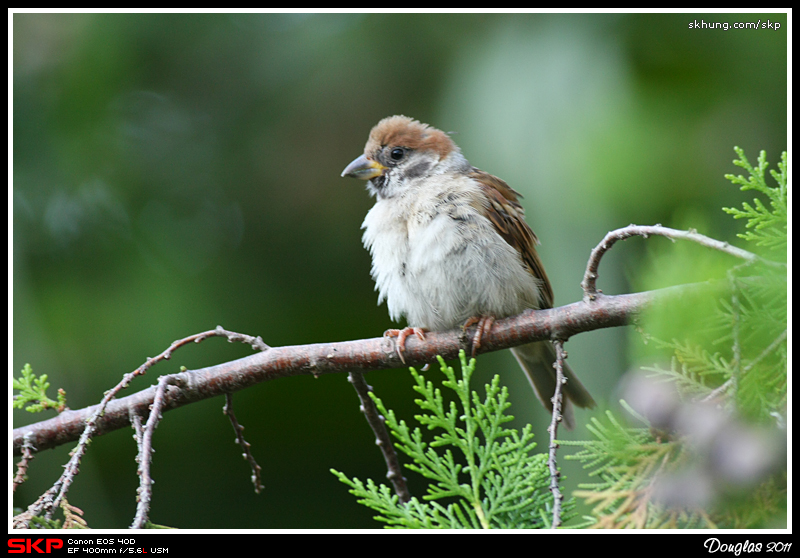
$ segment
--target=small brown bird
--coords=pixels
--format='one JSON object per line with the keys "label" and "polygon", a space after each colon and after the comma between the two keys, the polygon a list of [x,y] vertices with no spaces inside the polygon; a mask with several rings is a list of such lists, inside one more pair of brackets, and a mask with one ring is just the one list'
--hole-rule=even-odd
{"label": "small brown bird", "polygon": [[[424,330],[443,330],[466,324],[479,323],[474,343],[479,345],[481,332],[489,330],[494,319],[515,315],[529,308],[540,309],[553,307],[553,291],[535,247],[539,240],[524,220],[524,212],[518,200],[519,194],[500,179],[472,166],[445,132],[405,116],[391,116],[382,120],[372,129],[363,154],[345,168],[342,175],[367,180],[367,189],[377,200],[362,224],[364,245],[371,253],[373,262],[371,273],[379,293],[378,304],[386,300],[391,318],[397,322],[405,316],[409,327],[402,330],[390,330],[387,334],[398,336],[397,345],[401,356],[406,336],[413,334],[424,340]],[[551,412],[555,385],[555,352],[552,344],[546,341],[533,343],[511,349],[527,376],[539,400]],[[563,421],[567,428],[574,429],[574,415],[570,402],[580,407],[595,407],[594,400],[565,362],[564,373],[568,380],[564,387]]]}

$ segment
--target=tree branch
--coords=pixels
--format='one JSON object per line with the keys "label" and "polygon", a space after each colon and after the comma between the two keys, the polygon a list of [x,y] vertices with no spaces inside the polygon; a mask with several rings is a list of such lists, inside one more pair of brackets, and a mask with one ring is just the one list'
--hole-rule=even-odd
{"label": "tree branch", "polygon": [[566,381],[563,372],[565,353],[563,349],[563,341],[559,339],[553,342],[556,351],[557,359],[554,365],[556,372],[555,391],[552,399],[553,407],[550,426],[548,428],[550,438],[548,458],[548,466],[550,473],[550,490],[553,495],[552,530],[561,527],[561,508],[563,497],[559,487],[560,473],[557,468],[556,453],[558,448],[557,437],[558,424],[561,420],[561,411],[563,398],[562,393],[563,385]]}
{"label": "tree branch", "polygon": [[[471,338],[470,330],[455,329],[445,332],[429,332],[424,342],[412,336],[407,339],[404,355],[407,364],[402,364],[394,347],[394,340],[383,337],[354,341],[281,347],[274,347],[254,355],[210,367],[178,373],[165,390],[162,411],[167,411],[201,400],[238,391],[263,382],[283,377],[366,371],[425,365],[440,355],[447,359],[457,358],[459,349],[467,347]],[[690,285],[646,292],[613,296],[598,295],[593,300],[545,310],[529,310],[517,316],[495,321],[492,329],[484,334],[478,353],[492,352],[535,341],[555,338],[566,340],[578,333],[629,324],[646,307],[662,296],[675,296],[692,289]],[[66,411],[51,419],[13,429],[13,450],[15,455],[21,454],[25,440],[40,451],[78,440],[86,427],[86,422],[98,408],[97,404],[83,409]],[[93,436],[130,426],[132,413],[147,417],[156,393],[156,386],[151,387],[126,397],[113,399],[107,403],[104,414],[96,419]]]}
{"label": "tree branch", "polygon": [[359,372],[350,372],[348,380],[354,387],[361,402],[361,409],[369,425],[376,437],[376,442],[382,453],[388,470],[387,478],[392,483],[396,493],[403,504],[411,500],[411,495],[407,487],[406,480],[402,473],[402,468],[387,428],[385,424],[385,418],[381,416],[375,403],[369,395],[373,388],[366,383],[363,373]]}
{"label": "tree branch", "polygon": [[744,260],[748,263],[760,262],[772,266],[781,266],[782,264],[764,259],[753,253],[731,245],[728,243],[697,233],[695,229],[686,231],[668,228],[660,225],[649,226],[633,225],[633,224],[607,233],[603,240],[592,250],[581,286],[584,291],[584,301],[593,300],[599,292],[596,287],[600,259],[618,240],[625,240],[634,236],[641,236],[645,238],[652,236],[664,236],[674,241],[680,239],[693,241],[703,246],[723,252]]}

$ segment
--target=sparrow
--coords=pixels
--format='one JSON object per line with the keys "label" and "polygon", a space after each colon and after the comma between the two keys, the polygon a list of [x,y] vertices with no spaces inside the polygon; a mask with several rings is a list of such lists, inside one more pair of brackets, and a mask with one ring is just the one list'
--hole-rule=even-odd
{"label": "sparrow", "polygon": [[[408,117],[397,115],[385,118],[372,128],[363,153],[343,170],[342,176],[366,180],[368,192],[377,200],[363,221],[363,243],[372,255],[371,274],[379,293],[378,304],[386,301],[392,321],[407,320],[408,328],[387,330],[386,335],[397,336],[397,348],[402,360],[405,339],[412,334],[424,340],[424,332],[478,324],[472,348],[478,347],[482,333],[490,331],[494,319],[516,315],[527,309],[552,308],[553,291],[535,247],[539,241],[524,219],[524,211],[519,201],[521,195],[500,179],[471,165],[447,133]],[[551,412],[555,386],[555,349],[547,340],[510,349],[528,377],[538,399]],[[567,382],[563,388],[562,423],[569,429],[575,428],[573,404],[586,409],[596,406],[594,400],[565,362],[564,371]]]}

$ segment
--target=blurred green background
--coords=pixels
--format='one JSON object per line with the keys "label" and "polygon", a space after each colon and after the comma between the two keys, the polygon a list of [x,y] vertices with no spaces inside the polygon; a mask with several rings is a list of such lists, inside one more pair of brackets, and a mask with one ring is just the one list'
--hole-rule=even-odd
{"label": "blurred green background", "polygon": [[[787,19],[785,14],[392,15],[326,14],[13,14],[13,20],[13,374],[28,362],[56,387],[65,387],[72,409],[94,404],[122,376],[178,339],[219,325],[256,336],[275,346],[375,337],[391,326],[385,306],[378,307],[359,227],[372,202],[360,181],[338,177],[345,165],[362,152],[370,128],[382,117],[403,113],[450,132],[472,164],[501,177],[523,194],[527,218],[542,242],[541,252],[560,305],[581,299],[580,283],[588,254],[608,230],[632,223],[690,227],[734,243],[739,225],[719,210],[749,198],[722,177],[735,171],[733,145],[742,146],[753,163],[762,148],[774,164],[787,146]],[[184,528],[380,528],[328,470],[381,481],[386,470],[345,375],[280,379],[235,395],[235,410],[263,470],[264,493],[255,495],[220,398],[167,413],[155,434],[153,522]],[[121,528],[132,523],[138,479],[130,430],[122,430],[94,441],[69,496],[92,527]],[[628,365],[626,345],[640,342],[633,330],[615,329],[580,335],[567,344],[571,365],[605,408],[618,399],[614,385]],[[476,386],[498,373],[510,390],[517,423],[533,422],[544,452],[547,419],[509,353],[481,357]],[[181,366],[196,368],[251,354],[249,347],[214,339],[182,349],[130,388],[138,391]],[[624,293],[649,241],[637,239],[616,246],[601,264],[599,286],[608,294]],[[58,477],[70,447],[42,453],[29,469],[30,480],[15,494],[15,505],[26,507]],[[370,372],[366,378],[389,406],[409,420],[415,411],[407,370]],[[689,29],[689,22],[756,22],[780,22],[780,29]],[[574,463],[562,461],[568,488],[587,478]],[[14,411],[15,426],[44,418]],[[421,496],[423,484],[409,474],[412,492]],[[559,435],[574,440],[589,436],[580,430]],[[580,411],[577,421],[586,423],[592,414]]]}

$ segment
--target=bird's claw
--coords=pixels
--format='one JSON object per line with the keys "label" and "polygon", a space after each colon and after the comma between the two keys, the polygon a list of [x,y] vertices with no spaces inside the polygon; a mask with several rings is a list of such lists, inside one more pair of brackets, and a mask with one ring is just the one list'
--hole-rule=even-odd
{"label": "bird's claw", "polygon": [[477,317],[472,317],[467,320],[462,327],[462,330],[466,331],[466,329],[472,325],[478,324],[477,325],[476,331],[472,339],[472,352],[471,356],[474,357],[477,350],[481,345],[481,341],[484,334],[490,332],[496,319],[492,316],[483,316]]}
{"label": "bird's claw", "polygon": [[402,329],[390,329],[384,332],[384,337],[397,337],[396,344],[396,351],[402,363],[406,364],[403,354],[405,347],[405,342],[406,338],[413,334],[423,341],[425,340],[424,331],[422,328],[416,327],[407,327]]}

